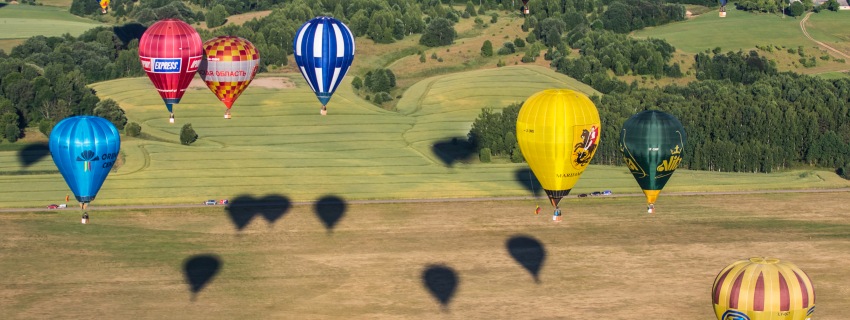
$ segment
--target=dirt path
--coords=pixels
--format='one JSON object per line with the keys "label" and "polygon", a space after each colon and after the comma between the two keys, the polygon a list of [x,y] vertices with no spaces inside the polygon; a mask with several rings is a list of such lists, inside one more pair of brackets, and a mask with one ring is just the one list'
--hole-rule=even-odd
{"label": "dirt path", "polygon": [[836,49],[829,45],[817,40],[810,36],[806,29],[805,24],[813,12],[810,12],[801,20],[800,25],[801,29],[805,37],[812,41],[816,43],[820,46],[836,53],[847,59],[850,59],[850,55],[848,55]]}

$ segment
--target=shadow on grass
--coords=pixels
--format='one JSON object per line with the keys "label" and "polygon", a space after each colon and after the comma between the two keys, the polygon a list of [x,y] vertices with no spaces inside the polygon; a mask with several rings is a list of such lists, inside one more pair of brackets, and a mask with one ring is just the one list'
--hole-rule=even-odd
{"label": "shadow on grass", "polygon": [[291,201],[287,197],[280,195],[268,195],[261,198],[255,198],[249,195],[241,195],[231,200],[226,210],[237,231],[241,231],[252,221],[255,216],[262,216],[269,224],[269,228],[273,227],[274,223],[285,215],[291,209],[292,205]]}
{"label": "shadow on grass", "polygon": [[195,301],[199,292],[208,285],[211,280],[216,276],[222,264],[221,260],[218,256],[210,254],[205,254],[203,255],[197,255],[189,257],[184,261],[183,268],[186,280],[190,287],[191,294],[192,292],[191,301]]}
{"label": "shadow on grass", "polygon": [[18,151],[18,155],[19,161],[24,167],[28,167],[40,161],[46,157],[50,154],[48,144],[44,143],[33,143],[35,144],[30,144]]}
{"label": "shadow on grass", "polygon": [[465,138],[459,137],[455,137],[453,138],[437,142],[432,145],[432,150],[446,166],[451,166],[456,162],[462,162],[467,163],[473,160],[474,151],[472,146]]}
{"label": "shadow on grass", "polygon": [[541,185],[532,171],[528,168],[516,169],[514,176],[515,181],[521,185],[535,197],[543,196],[543,190]]}
{"label": "shadow on grass", "polygon": [[343,199],[337,196],[330,195],[323,197],[316,202],[314,206],[314,210],[318,217],[324,225],[328,233],[332,233],[335,226],[341,220],[345,213],[347,205]]}
{"label": "shadow on grass", "polygon": [[430,265],[422,272],[422,278],[423,284],[434,297],[439,301],[443,312],[449,312],[448,306],[456,291],[459,281],[457,274],[452,268],[444,265]]}
{"label": "shadow on grass", "polygon": [[531,274],[535,282],[540,284],[539,273],[545,261],[546,255],[544,247],[538,240],[532,237],[523,235],[518,235],[516,236],[512,236],[506,243],[507,250],[514,259]]}

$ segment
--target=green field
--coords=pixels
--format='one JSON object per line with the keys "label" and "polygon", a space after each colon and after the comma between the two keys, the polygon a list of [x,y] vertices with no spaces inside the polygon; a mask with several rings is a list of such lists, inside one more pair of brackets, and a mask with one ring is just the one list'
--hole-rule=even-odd
{"label": "green field", "polygon": [[[143,319],[514,319],[714,319],[710,291],[714,278],[728,263],[754,256],[772,256],[795,263],[812,278],[817,297],[813,319],[842,319],[850,305],[846,262],[850,257],[850,225],[847,221],[846,201],[850,192],[832,193],[662,197],[657,215],[645,215],[643,200],[639,197],[570,199],[561,202],[568,211],[562,224],[552,224],[550,213],[534,216],[534,200],[389,204],[347,204],[331,233],[325,229],[313,205],[244,209],[246,214],[273,213],[269,221],[258,215],[239,233],[222,207],[110,211],[94,210],[91,225],[80,225],[78,210],[58,213],[0,213],[0,268],[4,276],[0,281],[0,319],[78,319],[82,318]],[[458,281],[454,291],[445,290],[445,309],[426,287],[423,273],[433,264],[449,268]],[[521,235],[537,240],[543,254],[529,254],[528,261],[541,261],[536,284],[533,269],[525,269],[510,255],[508,240]],[[200,277],[193,295],[184,270],[184,262],[198,255],[213,255],[220,266],[214,277]]]}
{"label": "green field", "polygon": [[695,53],[720,47],[725,51],[731,51],[755,49],[755,45],[764,45],[771,44],[780,46],[795,47],[802,45],[807,47],[814,44],[802,35],[799,25],[799,20],[787,17],[783,19],[778,15],[756,14],[735,10],[730,10],[725,18],[720,18],[715,10],[688,20],[655,27],[647,28],[634,32],[634,36],[640,38],[663,38],[679,50],[690,53]]}
{"label": "green field", "polygon": [[64,8],[45,6],[15,5],[8,5],[0,7],[0,27],[3,31],[0,34],[0,39],[23,39],[39,35],[48,36],[59,36],[66,33],[76,36],[92,28],[103,25],[97,22],[72,15]]}
{"label": "green field", "polygon": [[[272,194],[284,196],[294,201],[311,201],[326,195],[337,195],[347,199],[459,198],[505,196],[530,196],[533,188],[540,193],[539,185],[529,186],[527,165],[506,163],[478,164],[477,157],[452,144],[453,136],[464,142],[472,122],[483,107],[500,108],[546,88],[568,86],[590,94],[593,90],[561,74],[537,66],[516,66],[433,77],[412,87],[399,102],[399,112],[389,112],[367,103],[354,95],[347,83],[340,86],[330,103],[328,116],[319,116],[319,103],[299,75],[289,75],[297,87],[286,89],[249,88],[233,106],[233,120],[222,119],[224,108],[205,87],[191,88],[175,108],[177,124],[169,124],[167,111],[147,78],[115,80],[92,85],[101,98],[114,98],[126,111],[129,119],[143,124],[143,132],[160,141],[125,138],[121,145],[125,163],[109,176],[93,205],[201,203],[205,199],[232,199],[241,195],[260,197]],[[38,207],[62,201],[70,191],[55,169],[47,153],[26,153],[11,150],[0,152],[0,207]],[[701,191],[848,187],[850,183],[827,171],[800,171],[772,174],[735,174],[680,170],[666,189],[672,191]],[[609,189],[617,193],[637,193],[641,191],[626,170],[620,167],[591,166],[576,186],[573,194]],[[190,123],[201,138],[191,146],[179,145],[179,131],[183,123]]]}

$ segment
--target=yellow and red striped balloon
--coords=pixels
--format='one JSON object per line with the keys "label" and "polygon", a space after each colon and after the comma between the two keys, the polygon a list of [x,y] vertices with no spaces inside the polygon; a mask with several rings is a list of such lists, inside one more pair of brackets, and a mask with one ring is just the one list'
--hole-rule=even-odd
{"label": "yellow and red striped balloon", "polygon": [[808,275],[792,263],[772,258],[755,257],[750,259],[737,261],[724,268],[715,279],[712,291],[712,300],[716,316],[720,320],[806,320],[810,319],[815,306],[815,297],[814,288]]}
{"label": "yellow and red striped balloon", "polygon": [[201,77],[209,88],[226,106],[225,118],[230,118],[230,110],[233,104],[253,79],[257,72],[260,58],[259,53],[254,45],[249,41],[243,38],[231,36],[220,36],[204,42],[205,59],[199,71]]}

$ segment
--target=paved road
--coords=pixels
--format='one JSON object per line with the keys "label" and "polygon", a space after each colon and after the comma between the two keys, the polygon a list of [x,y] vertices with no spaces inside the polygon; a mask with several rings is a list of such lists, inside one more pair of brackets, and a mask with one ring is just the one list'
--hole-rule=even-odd
{"label": "paved road", "polygon": [[[381,204],[404,203],[428,203],[451,202],[477,202],[500,201],[532,200],[545,198],[537,198],[529,196],[521,197],[502,197],[480,198],[451,198],[429,199],[403,199],[371,200],[350,200],[344,201],[348,204]],[[850,188],[839,188],[835,189],[764,190],[744,191],[714,192],[665,192],[664,197],[675,196],[701,196],[724,195],[769,194],[794,193],[831,193],[850,192]],[[206,205],[200,204],[172,204],[170,205],[140,205],[118,206],[90,206],[88,211],[105,210],[125,210],[189,208],[206,207]],[[65,209],[27,208],[10,208],[0,209],[0,212],[26,212],[55,211],[76,211],[77,206],[70,205]],[[644,197],[643,193],[631,193],[627,194],[618,194],[606,196],[598,196],[593,198],[626,197]],[[272,206],[284,204],[281,202],[251,202],[240,206]],[[301,201],[297,202],[290,202],[289,204],[295,206],[314,205],[316,201]],[[567,198],[576,198],[575,194]]]}

